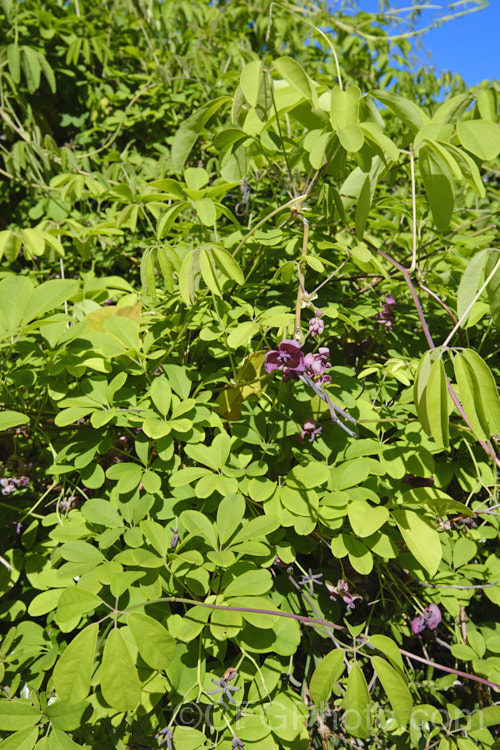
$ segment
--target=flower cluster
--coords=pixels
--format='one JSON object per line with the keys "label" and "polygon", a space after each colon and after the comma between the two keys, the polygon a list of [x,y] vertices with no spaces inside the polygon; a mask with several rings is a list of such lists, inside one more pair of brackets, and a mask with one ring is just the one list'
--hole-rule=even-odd
{"label": "flower cluster", "polygon": [[422,615],[417,616],[411,621],[410,626],[412,633],[417,634],[421,633],[426,627],[431,630],[435,630],[440,623],[442,618],[441,613],[438,606],[434,604],[430,604],[423,612]]}
{"label": "flower cluster", "polygon": [[318,385],[329,384],[331,381],[331,376],[325,374],[325,370],[332,366],[328,360],[329,356],[329,351],[328,347],[320,347],[316,354],[311,353],[303,354],[300,343],[294,340],[285,339],[281,342],[277,350],[273,350],[267,353],[265,359],[265,370],[269,373],[277,369],[283,370],[283,380],[288,381],[299,374],[304,373]]}
{"label": "flower cluster", "polygon": [[18,488],[22,488],[28,486],[30,482],[29,478],[25,476],[18,477],[20,478],[12,477],[4,477],[0,479],[0,486],[2,487],[1,491],[2,495],[9,495],[16,491]]}
{"label": "flower cluster", "polygon": [[324,322],[321,318],[322,312],[321,310],[315,310],[315,316],[309,322],[309,331],[312,336],[314,336],[322,334],[324,330]]}
{"label": "flower cluster", "polygon": [[347,609],[351,610],[355,608],[355,600],[363,598],[361,596],[350,594],[348,590],[348,583],[342,579],[338,579],[337,586],[333,586],[330,582],[325,583],[330,594],[330,599],[335,601],[339,595],[347,605]]}

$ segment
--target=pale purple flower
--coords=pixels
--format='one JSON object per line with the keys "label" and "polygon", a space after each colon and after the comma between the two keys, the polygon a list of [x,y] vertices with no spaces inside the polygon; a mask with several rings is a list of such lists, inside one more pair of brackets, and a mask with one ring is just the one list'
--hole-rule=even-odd
{"label": "pale purple flower", "polygon": [[309,590],[311,597],[314,593],[314,585],[322,585],[322,581],[319,580],[322,578],[322,573],[313,574],[310,567],[307,574],[303,575],[299,582],[299,586],[307,586]]}
{"label": "pale purple flower", "polygon": [[331,376],[324,374],[326,369],[330,368],[332,364],[328,361],[329,355],[329,351],[328,347],[319,347],[318,352],[314,354],[310,353],[306,354],[304,358],[305,372],[316,384],[321,385],[331,383]]}
{"label": "pale purple flower", "polygon": [[316,427],[316,422],[313,420],[306,420],[303,424],[299,439],[301,442],[305,442],[307,437],[311,443],[318,437],[322,434],[322,426]]}
{"label": "pale purple flower", "polygon": [[304,372],[304,357],[300,343],[294,340],[283,340],[279,345],[278,350],[273,350],[267,353],[265,359],[265,367],[267,374],[274,370],[279,369],[283,371],[285,380],[289,380],[296,373]]}
{"label": "pale purple flower", "polygon": [[244,750],[244,743],[235,735],[234,734],[232,741],[232,750]]}
{"label": "pale purple flower", "polygon": [[330,583],[326,581],[326,586],[330,594],[330,600],[336,601],[339,595],[347,605],[347,610],[353,610],[355,607],[355,600],[362,600],[362,596],[350,594],[348,590],[348,584],[344,579],[339,579],[336,586],[334,586]]}
{"label": "pale purple flower", "polygon": [[385,303],[380,313],[375,316],[375,320],[380,324],[385,326],[387,328],[391,328],[393,325],[395,320],[395,316],[393,308],[397,304],[395,298],[391,295],[385,295]]}
{"label": "pale purple flower", "polygon": [[420,634],[426,627],[431,630],[435,630],[440,623],[442,618],[438,605],[432,604],[426,608],[422,614],[416,617],[411,621],[410,626],[411,629],[414,634]]}
{"label": "pale purple flower", "polygon": [[218,686],[216,690],[208,691],[208,695],[214,695],[221,691],[220,703],[223,703],[225,697],[227,697],[230,702],[236,705],[231,693],[238,691],[242,688],[229,685],[229,682],[233,680],[236,676],[237,672],[235,668],[229,668],[220,679],[220,681],[212,680],[213,683]]}
{"label": "pale purple flower", "polygon": [[162,745],[165,741],[168,750],[173,750],[173,746],[172,742],[173,738],[173,734],[170,727],[166,727],[158,732],[154,738],[159,740],[159,745]]}

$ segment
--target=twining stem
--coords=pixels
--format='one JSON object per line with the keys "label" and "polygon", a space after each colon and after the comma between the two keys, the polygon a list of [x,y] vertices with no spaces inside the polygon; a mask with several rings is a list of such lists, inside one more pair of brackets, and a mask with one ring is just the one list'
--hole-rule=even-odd
{"label": "twining stem", "polygon": [[301,216],[304,228],[302,248],[301,253],[301,257],[298,264],[298,285],[295,315],[295,339],[300,342],[301,338],[301,316],[302,302],[305,292],[305,279],[306,261],[309,231],[309,222],[305,217]]}
{"label": "twining stem", "polygon": [[[274,610],[246,607],[238,607],[214,604],[181,597],[164,597],[148,602],[143,602],[130,606],[124,611],[115,610],[116,614],[126,614],[132,610],[144,607],[148,604],[165,603],[180,603],[203,607],[215,610],[244,612],[282,617],[296,620],[302,624],[312,626],[317,625],[341,632],[348,632],[346,627],[330,622],[318,617],[312,617]],[[400,653],[412,660],[418,661],[439,670],[481,683],[496,690],[500,690],[500,685],[480,677],[441,665],[400,648]],[[369,639],[359,636],[363,646]]]}
{"label": "twining stem", "polygon": [[415,163],[413,147],[411,144],[410,147],[409,153],[410,159],[411,183],[412,207],[412,259],[409,273],[413,274],[416,268],[417,258],[417,226],[416,203],[416,194],[415,171]]}

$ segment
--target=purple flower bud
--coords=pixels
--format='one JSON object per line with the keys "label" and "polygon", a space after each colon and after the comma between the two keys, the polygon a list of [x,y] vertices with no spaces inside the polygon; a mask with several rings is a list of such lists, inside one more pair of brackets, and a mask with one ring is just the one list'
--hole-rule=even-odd
{"label": "purple flower bud", "polygon": [[172,549],[175,549],[178,543],[179,537],[178,531],[170,526],[170,529],[173,533],[171,539],[171,545]]}
{"label": "purple flower bud", "polygon": [[319,335],[323,333],[324,329],[324,321],[317,317],[313,317],[309,322],[309,331],[312,336]]}
{"label": "purple flower bud", "polygon": [[232,750],[244,750],[244,743],[235,735],[234,734],[232,741]]}

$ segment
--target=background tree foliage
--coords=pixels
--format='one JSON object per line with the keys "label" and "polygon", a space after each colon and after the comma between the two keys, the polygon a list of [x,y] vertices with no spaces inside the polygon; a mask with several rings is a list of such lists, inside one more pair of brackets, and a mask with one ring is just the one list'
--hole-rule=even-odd
{"label": "background tree foliage", "polygon": [[409,12],[406,32],[387,28],[387,18],[343,8],[227,3],[2,1],[0,60],[0,302],[2,513],[0,536],[0,733],[2,750],[169,747],[177,750],[360,747],[466,749],[498,747],[500,661],[498,517],[500,406],[497,387],[500,278],[498,244],[498,84],[489,82],[468,91],[458,77],[408,72],[411,36],[422,5]]}

